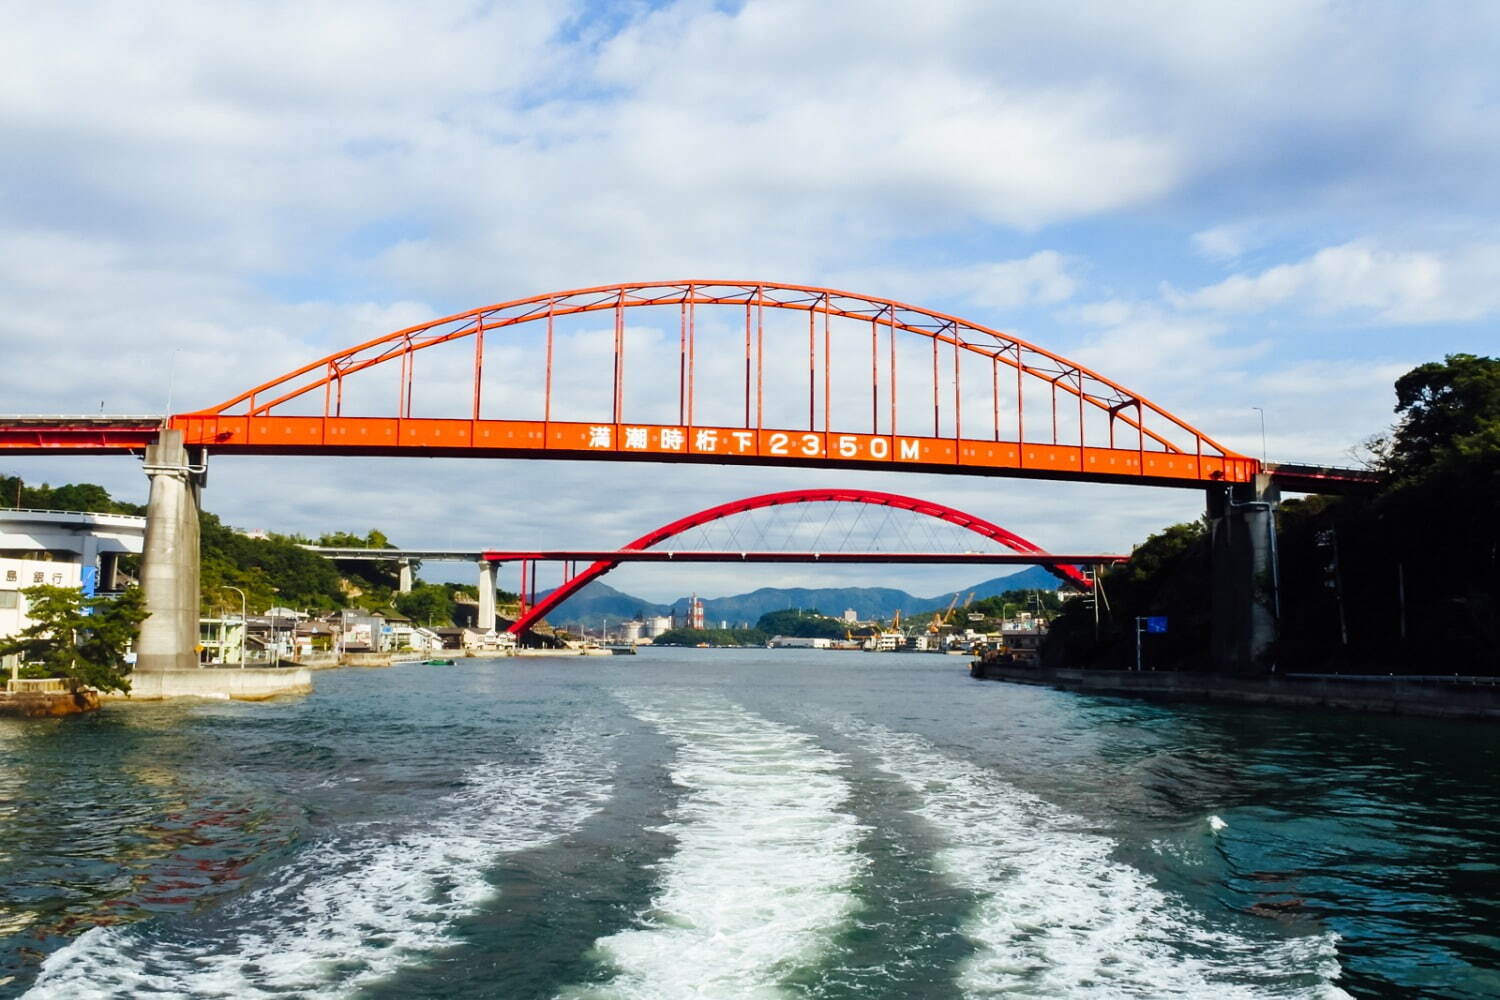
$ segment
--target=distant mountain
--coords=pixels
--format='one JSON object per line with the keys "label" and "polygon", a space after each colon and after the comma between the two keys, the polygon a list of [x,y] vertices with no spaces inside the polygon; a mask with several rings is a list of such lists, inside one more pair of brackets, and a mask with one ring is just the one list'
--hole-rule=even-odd
{"label": "distant mountain", "polygon": [[[813,608],[832,616],[839,616],[847,608],[853,608],[862,619],[889,618],[898,608],[904,616],[945,608],[953,598],[952,591],[928,598],[916,597],[900,589],[872,587],[827,588],[767,588],[740,595],[704,600],[705,619],[709,622],[753,623],[764,613],[791,608]],[[690,597],[682,597],[666,606],[627,594],[596,580],[585,587],[548,618],[555,622],[579,622],[594,625],[602,618],[612,623],[640,616],[686,612]],[[976,600],[1017,589],[1056,589],[1060,582],[1043,567],[1030,567],[1023,571],[959,588],[959,603],[964,603],[972,590]]]}
{"label": "distant mountain", "polygon": [[[606,618],[612,623],[644,616],[668,613],[668,607],[627,594],[596,580],[588,584],[563,604],[561,608],[549,616],[549,622],[580,622],[592,626],[597,625],[601,618]],[[539,598],[551,593],[550,589],[538,593]]]}
{"label": "distant mountain", "polygon": [[[976,600],[999,595],[1007,591],[1022,589],[1041,589],[1056,590],[1061,584],[1059,578],[1042,566],[1030,566],[1020,572],[991,579],[962,590],[960,600],[965,600],[970,589],[974,591]],[[935,600],[945,608],[953,593],[950,592]]]}

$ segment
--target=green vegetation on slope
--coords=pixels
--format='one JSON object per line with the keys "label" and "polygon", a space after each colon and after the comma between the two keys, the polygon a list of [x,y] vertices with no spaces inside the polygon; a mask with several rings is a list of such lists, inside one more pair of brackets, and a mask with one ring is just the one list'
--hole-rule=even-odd
{"label": "green vegetation on slope", "polygon": [[[1500,456],[1500,359],[1459,354],[1409,370],[1395,384],[1398,422],[1389,435],[1368,442],[1373,464],[1388,480],[1374,497],[1315,497],[1287,500],[1277,511],[1282,626],[1275,656],[1279,670],[1339,670],[1431,674],[1500,674]],[[1207,669],[1208,600],[1206,545],[1200,525],[1179,525],[1149,539],[1127,566],[1108,571],[1103,580],[1108,602],[1096,637],[1092,605],[1073,601],[1054,624],[1043,650],[1048,662],[1060,665],[1120,667],[1134,662],[1134,616],[1165,615],[1171,619],[1169,634],[1148,637],[1148,656],[1156,666]]]}
{"label": "green vegetation on slope", "polygon": [[766,613],[760,617],[754,630],[768,636],[783,636],[840,639],[845,638],[848,626],[841,620],[825,616],[815,609],[786,609]]}
{"label": "green vegetation on slope", "polygon": [[36,510],[72,511],[144,515],[146,507],[114,500],[102,486],[88,483],[72,484],[54,487],[44,483],[40,486],[26,486],[20,477],[0,475],[0,505]]}

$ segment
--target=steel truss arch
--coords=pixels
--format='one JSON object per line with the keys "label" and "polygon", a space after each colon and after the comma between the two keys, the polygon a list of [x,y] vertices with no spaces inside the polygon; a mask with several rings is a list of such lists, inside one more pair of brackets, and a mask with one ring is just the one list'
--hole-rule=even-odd
{"label": "steel truss arch", "polygon": [[[1182,486],[1248,481],[1261,470],[1259,461],[1232,451],[1181,418],[1102,374],[1021,338],[950,315],[889,299],[815,286],[762,282],[689,280],[616,284],[556,292],[483,306],[395,331],[320,358],[212,407],[169,418],[190,444],[222,451],[267,454],[334,453],[626,459],[882,468],[1140,482]],[[612,397],[593,420],[556,420],[553,413],[554,324],[562,318],[597,313],[614,315]],[[652,370],[662,389],[676,375],[677,420],[664,426],[625,419],[626,310],[662,306],[680,314],[679,364]],[[547,327],[541,419],[482,418],[486,337],[533,322]],[[699,307],[727,307],[744,317],[744,419],[729,426],[706,426],[695,421],[697,363],[713,350],[739,353],[741,337],[710,340],[695,329]],[[801,427],[765,427],[765,310],[784,310],[807,316],[806,335],[806,421]],[[416,362],[423,350],[465,339],[474,343],[467,417],[414,416],[412,407]],[[926,402],[914,412],[897,376],[898,337],[923,338],[931,344],[931,435],[901,429],[926,422]],[[344,384],[351,377],[388,363],[400,369],[395,415],[345,415]],[[835,385],[830,373],[853,363],[870,370],[868,430],[833,426],[835,398],[841,423],[850,422],[848,405],[864,391]],[[830,347],[830,319],[869,324],[869,358]],[[321,393],[321,416],[296,415],[289,404],[304,410]],[[901,374],[910,380],[910,357]]]}
{"label": "steel truss arch", "polygon": [[[739,514],[781,505],[804,503],[858,503],[904,510],[951,523],[1020,553],[1046,554],[1044,550],[1032,542],[992,522],[942,504],[892,493],[855,489],[810,489],[769,493],[728,502],[696,512],[653,530],[622,547],[623,552],[649,549],[672,537],[708,523]],[[519,636],[587,585],[617,567],[618,561],[598,561],[581,571],[524,612],[507,630]],[[1076,567],[1065,565],[1046,567],[1063,582],[1086,591],[1092,588],[1092,581]]]}

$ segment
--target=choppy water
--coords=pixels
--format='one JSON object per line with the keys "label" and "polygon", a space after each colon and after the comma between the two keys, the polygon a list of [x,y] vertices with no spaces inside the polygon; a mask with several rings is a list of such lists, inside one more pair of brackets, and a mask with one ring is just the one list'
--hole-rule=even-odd
{"label": "choppy water", "polygon": [[0,996],[57,997],[831,998],[1084,997],[1500,997],[1500,733],[1478,724],[1148,704],[968,680],[962,658],[794,651],[662,651],[631,658],[472,662],[319,674],[316,695],[279,704],[114,705],[94,717],[0,724]]}

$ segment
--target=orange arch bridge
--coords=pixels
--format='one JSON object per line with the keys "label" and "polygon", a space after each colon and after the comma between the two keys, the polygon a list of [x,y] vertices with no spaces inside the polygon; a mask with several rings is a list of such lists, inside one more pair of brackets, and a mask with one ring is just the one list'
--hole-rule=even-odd
{"label": "orange arch bridge", "polygon": [[[805,503],[858,503],[899,509],[951,523],[1004,546],[1014,552],[1038,557],[1038,561],[1047,561],[1049,554],[1033,543],[989,521],[944,505],[891,493],[862,490],[813,489],[776,492],[733,501],[702,510],[653,530],[624,546],[621,552],[641,552],[692,529],[734,515],[781,505]],[[595,562],[522,612],[508,630],[517,635],[524,633],[588,584],[617,567],[620,561],[607,559]],[[1077,566],[1052,562],[1046,566],[1063,582],[1084,590],[1092,588],[1092,581]],[[496,563],[505,560],[509,554],[487,551],[482,557]],[[1119,561],[1119,557],[1109,557],[1109,561]]]}
{"label": "orange arch bridge", "polygon": [[[213,407],[169,418],[189,446],[219,453],[475,456],[849,467],[1148,483],[1191,487],[1251,480],[1261,462],[1235,453],[1168,411],[1102,375],[1034,344],[966,320],[891,300],[818,287],[761,282],[675,281],[614,285],[552,293],[477,308],[393,332],[301,366]],[[47,447],[79,451],[140,447],[143,429],[79,426],[75,435],[53,427]],[[655,355],[642,351],[639,328],[627,336],[627,314],[656,308]],[[597,369],[584,406],[560,407],[557,396],[583,379],[590,360]],[[592,314],[609,319],[582,339],[559,335],[559,324]],[[491,377],[522,375],[523,389],[486,397],[486,364]],[[518,361],[523,332],[536,360]]]}

